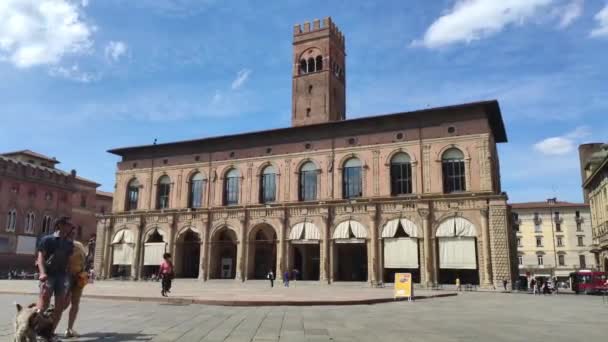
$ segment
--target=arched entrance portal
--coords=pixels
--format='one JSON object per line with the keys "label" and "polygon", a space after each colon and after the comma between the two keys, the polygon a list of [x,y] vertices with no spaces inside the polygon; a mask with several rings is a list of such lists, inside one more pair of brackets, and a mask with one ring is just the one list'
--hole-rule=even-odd
{"label": "arched entrance portal", "polygon": [[167,245],[165,237],[162,235],[165,233],[157,229],[155,229],[149,233],[144,238],[145,244],[144,242],[143,268],[141,274],[143,278],[149,278],[154,274],[158,274],[159,268],[163,260],[163,255],[166,251],[166,247]]}
{"label": "arched entrance portal", "polygon": [[117,232],[112,239],[112,258],[111,277],[122,277],[120,278],[130,277],[134,258],[135,244],[134,234],[129,229],[124,229]]}
{"label": "arched entrance portal", "polygon": [[235,232],[229,228],[225,227],[215,233],[211,243],[211,270],[210,279],[234,279],[236,275],[237,245],[237,237]]}
{"label": "arched entrance portal", "polygon": [[289,234],[288,245],[288,249],[290,264],[288,267],[289,270],[298,270],[297,274],[298,280],[320,280],[320,242],[321,236],[320,231],[314,223],[308,222],[302,222],[293,226]]}
{"label": "arched entrance portal", "polygon": [[188,278],[198,278],[200,267],[200,260],[201,240],[199,234],[191,229],[188,229],[180,235],[177,242],[178,246],[176,249],[175,261],[177,261],[176,266],[176,273],[179,277]]}
{"label": "arched entrance portal", "polygon": [[263,224],[253,229],[250,236],[249,245],[249,252],[248,279],[266,279],[266,276],[270,270],[276,275],[276,258],[277,236],[273,227],[267,224]]}
{"label": "arched entrance portal", "polygon": [[383,260],[383,281],[391,283],[394,282],[394,277],[395,273],[411,273],[414,283],[420,283],[419,252],[419,243],[420,233],[418,228],[411,220],[401,218],[389,221],[383,228],[381,236],[382,240]]}
{"label": "arched entrance portal", "polygon": [[477,261],[477,231],[474,225],[469,221],[461,217],[454,217],[446,220],[439,225],[436,232],[436,236],[439,242],[438,245],[439,275],[439,283],[446,284],[454,284],[457,277],[460,279],[461,284],[479,284],[479,271]]}
{"label": "arched entrance portal", "polygon": [[335,229],[332,238],[334,243],[333,258],[333,269],[334,279],[338,281],[367,281],[368,277],[367,246],[367,241],[368,235],[367,230],[360,222],[350,220],[340,223]]}

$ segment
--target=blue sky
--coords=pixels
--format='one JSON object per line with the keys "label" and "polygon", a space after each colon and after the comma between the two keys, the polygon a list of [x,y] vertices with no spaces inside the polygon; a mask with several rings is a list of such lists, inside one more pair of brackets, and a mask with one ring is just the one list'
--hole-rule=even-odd
{"label": "blue sky", "polygon": [[77,169],[80,175],[100,182],[103,190],[112,191],[117,157],[104,152],[110,148],[178,140],[288,126],[290,122],[292,41],[293,24],[331,15],[347,38],[347,117],[356,117],[497,98],[501,105],[509,140],[499,148],[503,186],[512,201],[542,200],[554,196],[567,201],[582,201],[576,145],[589,141],[608,141],[608,2],[604,0],[537,0],[331,1],[108,0],[2,0],[0,14],[0,152],[28,148],[60,159],[62,169]]}

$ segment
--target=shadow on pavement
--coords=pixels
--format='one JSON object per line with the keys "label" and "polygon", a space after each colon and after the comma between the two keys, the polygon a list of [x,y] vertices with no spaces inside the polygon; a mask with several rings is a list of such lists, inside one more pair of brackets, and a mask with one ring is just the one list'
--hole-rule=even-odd
{"label": "shadow on pavement", "polygon": [[132,341],[148,341],[153,339],[153,335],[134,333],[125,333],[103,332],[98,333],[90,333],[82,335],[76,339],[70,339],[64,338],[61,340],[68,341],[76,341],[80,342],[97,341],[111,341],[115,342]]}

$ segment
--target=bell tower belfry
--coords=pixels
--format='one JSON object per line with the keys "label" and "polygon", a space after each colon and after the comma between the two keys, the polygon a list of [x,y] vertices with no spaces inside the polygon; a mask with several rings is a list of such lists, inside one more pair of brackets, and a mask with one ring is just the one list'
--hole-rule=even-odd
{"label": "bell tower belfry", "polygon": [[345,40],[343,35],[328,16],[321,21],[316,18],[311,25],[308,21],[301,25],[294,25],[293,49],[294,53],[292,91],[292,126],[299,126],[332,121],[345,120]]}

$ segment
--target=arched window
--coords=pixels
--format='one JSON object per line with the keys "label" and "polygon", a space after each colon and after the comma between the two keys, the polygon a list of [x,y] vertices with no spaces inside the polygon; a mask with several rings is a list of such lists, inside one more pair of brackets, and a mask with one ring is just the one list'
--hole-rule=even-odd
{"label": "arched window", "polygon": [[46,215],[43,217],[42,224],[42,234],[46,235],[51,233],[52,219],[50,216]]}
{"label": "arched window", "polygon": [[26,218],[24,228],[24,232],[28,234],[33,234],[34,230],[34,228],[35,214],[32,212],[28,212],[28,215],[27,213]]}
{"label": "arched window", "polygon": [[307,67],[307,63],[305,59],[301,59],[303,60],[300,60],[300,74],[306,74],[308,72]]}
{"label": "arched window", "polygon": [[260,198],[260,203],[268,203],[276,201],[276,172],[273,166],[271,165],[264,168],[261,179]]}
{"label": "arched window", "polygon": [[171,185],[171,181],[168,176],[164,175],[158,181],[157,188],[157,204],[156,209],[164,209],[169,207],[170,191]]}
{"label": "arched window", "polygon": [[316,165],[312,162],[309,161],[302,165],[299,172],[300,176],[299,183],[299,201],[312,201],[317,199],[317,177],[318,171]]}
{"label": "arched window", "polygon": [[313,57],[309,58],[307,64],[308,64],[308,68],[307,69],[308,73],[314,72],[315,70],[315,61]]}
{"label": "arched window", "polygon": [[362,196],[362,165],[359,159],[355,158],[351,158],[345,162],[343,170],[343,198],[348,199],[353,198],[357,198]]}
{"label": "arched window", "polygon": [[411,194],[412,190],[411,161],[409,156],[405,153],[398,153],[391,159],[390,166],[391,188],[391,194],[396,195]]}
{"label": "arched window", "polygon": [[206,181],[206,180],[203,174],[198,172],[192,176],[190,181],[189,200],[189,208],[201,208],[203,205],[203,197]]}
{"label": "arched window", "polygon": [[239,196],[239,184],[240,174],[237,169],[231,169],[226,175],[224,182],[224,205],[233,205],[238,204]]}
{"label": "arched window", "polygon": [[16,227],[16,221],[17,217],[16,213],[16,209],[11,209],[13,210],[9,210],[7,214],[7,218],[6,231],[9,232],[14,232]]}
{"label": "arched window", "polygon": [[459,149],[451,148],[444,152],[442,156],[443,187],[444,193],[449,193],[466,191],[465,176],[465,171],[464,154]]}
{"label": "arched window", "polygon": [[126,208],[124,208],[128,211],[133,210],[137,210],[138,206],[139,191],[140,185],[140,184],[137,179],[133,179],[128,183],[127,187],[126,204]]}
{"label": "arched window", "polygon": [[323,70],[323,57],[319,55],[319,56],[316,57],[316,71],[320,71]]}

